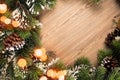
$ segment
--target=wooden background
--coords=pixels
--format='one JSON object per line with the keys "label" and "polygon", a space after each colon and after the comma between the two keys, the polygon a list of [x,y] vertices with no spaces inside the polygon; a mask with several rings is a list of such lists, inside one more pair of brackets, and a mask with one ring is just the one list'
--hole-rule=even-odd
{"label": "wooden background", "polygon": [[107,34],[107,33],[111,32],[112,29],[114,29],[113,25],[112,20],[115,15],[119,14],[120,8],[116,5],[115,0],[104,0],[101,5],[97,6],[90,6],[88,2],[85,0],[57,0],[57,4],[53,10],[43,12],[41,15],[42,16],[40,19],[43,24],[42,33],[42,41],[43,45],[46,49],[55,51],[57,56],[61,58],[64,62],[66,64],[70,64],[76,59],[79,57],[83,56],[88,57],[91,61],[91,63],[95,64],[98,51],[99,50],[103,48],[104,48],[104,40]]}

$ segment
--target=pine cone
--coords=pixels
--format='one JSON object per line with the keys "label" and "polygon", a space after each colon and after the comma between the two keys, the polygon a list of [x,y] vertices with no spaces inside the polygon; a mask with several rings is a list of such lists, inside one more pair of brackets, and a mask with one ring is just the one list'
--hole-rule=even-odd
{"label": "pine cone", "polygon": [[101,65],[102,67],[103,65],[106,69],[111,71],[111,70],[115,68],[113,67],[118,67],[119,66],[118,63],[117,59],[116,59],[112,57],[105,57],[102,62]]}
{"label": "pine cone", "polygon": [[116,28],[113,32],[109,33],[105,39],[105,45],[110,48],[114,45],[112,45],[113,40],[120,40],[120,29],[118,28]]}
{"label": "pine cone", "polygon": [[5,45],[5,50],[12,51],[18,50],[22,48],[23,48],[23,47],[25,44],[24,40],[23,40],[19,37],[20,36],[15,33],[14,33],[10,35],[3,41],[4,47]]}
{"label": "pine cone", "polygon": [[20,25],[17,27],[24,29],[28,28],[29,27],[27,18],[26,17],[24,10],[21,15],[19,8],[18,10],[17,8],[14,12],[13,10],[12,17],[13,15],[12,19],[15,21],[18,21]]}

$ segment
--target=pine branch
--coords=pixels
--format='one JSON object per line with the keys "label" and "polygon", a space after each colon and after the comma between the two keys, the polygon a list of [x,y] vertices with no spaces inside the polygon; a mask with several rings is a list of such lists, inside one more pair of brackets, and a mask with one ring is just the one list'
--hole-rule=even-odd
{"label": "pine branch", "polygon": [[105,68],[100,66],[100,67],[97,68],[95,74],[94,79],[92,80],[104,80],[105,72],[106,74],[106,69]]}
{"label": "pine branch", "polygon": [[97,57],[98,63],[99,64],[101,64],[101,61],[107,56],[111,56],[112,55],[112,51],[109,49],[105,49],[107,50],[100,50]]}
{"label": "pine branch", "polygon": [[87,65],[91,65],[88,59],[84,57],[80,58],[79,58],[74,62],[74,66],[78,66],[82,64]]}
{"label": "pine branch", "polygon": [[111,74],[109,75],[108,80],[120,80],[120,68],[115,68]]}
{"label": "pine branch", "polygon": [[59,60],[60,61],[58,61],[52,65],[51,66],[50,68],[53,68],[61,70],[65,70],[66,68],[65,64]]}

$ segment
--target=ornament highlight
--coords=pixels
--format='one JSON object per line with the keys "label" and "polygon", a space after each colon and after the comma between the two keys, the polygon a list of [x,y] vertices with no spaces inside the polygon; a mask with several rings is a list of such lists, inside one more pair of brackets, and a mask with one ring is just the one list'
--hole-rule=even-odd
{"label": "ornament highlight", "polygon": [[27,65],[27,63],[26,59],[22,58],[20,58],[19,60],[18,58],[17,64],[20,68],[24,69]]}
{"label": "ornament highlight", "polygon": [[7,11],[7,5],[5,4],[0,4],[0,13],[3,14]]}

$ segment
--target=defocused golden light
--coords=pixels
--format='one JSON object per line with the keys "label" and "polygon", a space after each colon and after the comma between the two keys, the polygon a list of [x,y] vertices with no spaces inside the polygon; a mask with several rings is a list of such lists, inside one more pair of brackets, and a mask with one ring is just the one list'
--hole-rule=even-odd
{"label": "defocused golden light", "polygon": [[5,4],[0,4],[0,13],[3,14],[7,11],[7,5]]}

